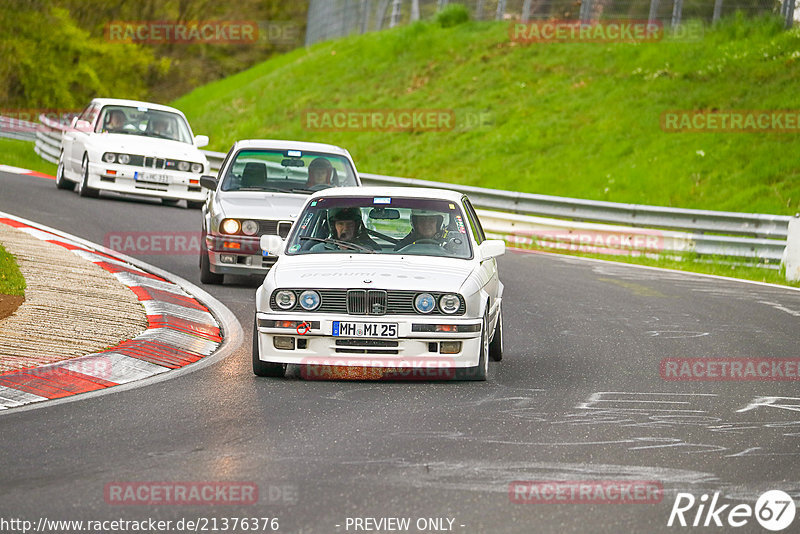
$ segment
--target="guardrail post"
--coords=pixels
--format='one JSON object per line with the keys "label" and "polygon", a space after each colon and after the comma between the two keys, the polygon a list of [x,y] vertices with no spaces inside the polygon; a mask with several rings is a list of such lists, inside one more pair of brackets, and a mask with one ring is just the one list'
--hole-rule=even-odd
{"label": "guardrail post", "polygon": [[401,7],[402,0],[393,0],[392,5],[392,10],[389,28],[393,28],[399,24]]}
{"label": "guardrail post", "polygon": [[788,29],[792,28],[794,17],[795,5],[795,0],[784,0],[783,5],[783,11],[785,11],[785,28]]}
{"label": "guardrail post", "polygon": [[505,14],[506,10],[506,0],[498,0],[496,15],[496,20],[500,21],[504,19]]}
{"label": "guardrail post", "polygon": [[521,22],[528,22],[530,18],[531,0],[524,0],[521,16]]}
{"label": "guardrail post", "polygon": [[477,0],[476,8],[475,13],[475,19],[478,20],[482,20],[483,18],[483,14],[484,0]]}
{"label": "guardrail post", "polygon": [[580,15],[579,15],[581,23],[586,24],[590,22],[592,17],[592,0],[582,0],[580,10]]}
{"label": "guardrail post", "polygon": [[411,7],[410,19],[412,22],[420,20],[419,0],[412,0]]}
{"label": "guardrail post", "polygon": [[796,214],[789,222],[787,244],[784,253],[782,263],[785,268],[786,279],[791,282],[800,281],[800,214]]}
{"label": "guardrail post", "polygon": [[649,23],[653,23],[657,18],[658,16],[659,0],[651,0],[648,21]]}
{"label": "guardrail post", "polygon": [[721,11],[723,3],[723,0],[715,0],[714,10],[713,14],[712,23],[713,24],[718,22],[721,16]]}
{"label": "guardrail post", "polygon": [[682,10],[683,0],[674,0],[673,11],[671,25],[672,28],[675,28],[680,25],[682,17]]}

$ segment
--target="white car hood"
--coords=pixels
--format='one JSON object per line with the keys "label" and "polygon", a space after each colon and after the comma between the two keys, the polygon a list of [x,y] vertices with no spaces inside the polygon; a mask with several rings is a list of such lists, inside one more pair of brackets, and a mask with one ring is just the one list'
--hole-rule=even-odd
{"label": "white car hood", "polygon": [[281,256],[273,269],[277,287],[296,288],[365,288],[457,292],[477,264],[471,260],[423,256],[362,254],[352,255],[335,253],[294,256]]}
{"label": "white car hood", "polygon": [[268,192],[249,192],[225,192],[217,193],[216,197],[221,213],[227,218],[266,220],[292,220],[296,219],[307,199],[308,195],[296,194],[288,194]]}
{"label": "white car hood", "polygon": [[92,142],[106,152],[116,152],[189,161],[201,163],[206,162],[206,158],[198,148],[193,145],[176,141],[128,134],[121,134],[101,133],[93,136]]}

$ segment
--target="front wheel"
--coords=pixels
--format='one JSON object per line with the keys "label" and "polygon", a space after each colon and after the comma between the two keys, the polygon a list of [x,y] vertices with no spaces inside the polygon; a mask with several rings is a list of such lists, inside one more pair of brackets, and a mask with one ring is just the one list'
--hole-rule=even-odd
{"label": "front wheel", "polygon": [[456,377],[458,380],[487,381],[489,354],[488,317],[485,312],[482,322],[481,327],[480,358],[476,367],[461,368],[457,370]]}
{"label": "front wheel", "polygon": [[81,181],[78,185],[78,192],[79,196],[83,197],[96,198],[99,196],[99,190],[92,188],[88,187],[89,175],[89,163],[88,156],[84,155],[83,161],[82,165],[83,177]]}
{"label": "front wheel", "polygon": [[253,333],[252,361],[254,374],[261,377],[284,377],[286,369],[286,364],[260,361],[259,353],[257,320],[254,316]]}
{"label": "front wheel", "polygon": [[202,241],[200,247],[201,248],[200,255],[200,277],[201,283],[206,284],[219,285],[223,283],[225,275],[211,272],[210,267],[209,252],[205,245],[205,235],[201,239]]}
{"label": "front wheel", "polygon": [[76,186],[75,182],[70,181],[65,179],[64,174],[64,170],[63,153],[59,159],[56,175],[55,184],[58,189],[65,190],[74,190],[75,186]]}

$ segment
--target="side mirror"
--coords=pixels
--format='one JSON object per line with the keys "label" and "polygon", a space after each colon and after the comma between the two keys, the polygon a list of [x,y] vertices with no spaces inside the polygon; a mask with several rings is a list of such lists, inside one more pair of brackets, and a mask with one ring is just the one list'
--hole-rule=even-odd
{"label": "side mirror", "polygon": [[277,235],[262,235],[260,239],[260,249],[268,255],[277,256],[282,253],[284,245],[284,239]]}
{"label": "side mirror", "polygon": [[505,251],[505,242],[501,240],[486,240],[479,245],[479,250],[481,261],[503,255]]}
{"label": "side mirror", "polygon": [[206,175],[200,177],[200,183],[201,187],[214,191],[216,190],[218,182],[217,183],[217,178],[213,176]]}
{"label": "side mirror", "polygon": [[84,120],[76,119],[73,126],[75,130],[83,132],[91,132],[92,128],[90,123]]}
{"label": "side mirror", "polygon": [[198,149],[199,148],[209,145],[209,137],[205,135],[198,135],[194,137],[195,145]]}

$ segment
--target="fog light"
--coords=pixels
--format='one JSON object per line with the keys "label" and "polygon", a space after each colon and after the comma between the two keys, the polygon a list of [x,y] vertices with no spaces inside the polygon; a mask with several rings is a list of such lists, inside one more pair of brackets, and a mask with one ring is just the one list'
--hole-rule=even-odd
{"label": "fog light", "polygon": [[294,337],[280,336],[274,336],[273,339],[274,348],[284,350],[294,350],[295,346],[295,341]]}
{"label": "fog light", "polygon": [[221,263],[233,264],[236,263],[236,257],[235,255],[225,254],[221,254],[219,257]]}
{"label": "fog light", "polygon": [[462,341],[444,341],[440,343],[440,352],[443,354],[455,354],[461,352],[462,345]]}

